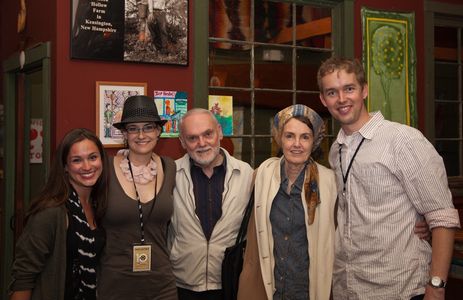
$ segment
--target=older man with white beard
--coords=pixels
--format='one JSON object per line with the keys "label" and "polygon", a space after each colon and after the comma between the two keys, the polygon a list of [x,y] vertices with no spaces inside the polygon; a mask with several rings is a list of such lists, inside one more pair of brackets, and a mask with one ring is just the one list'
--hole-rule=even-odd
{"label": "older man with white beard", "polygon": [[223,137],[221,126],[210,111],[203,109],[197,108],[189,111],[182,118],[180,125],[180,140],[183,147],[187,152],[183,157],[177,160],[176,186],[174,190],[174,212],[169,229],[168,242],[171,249],[170,259],[177,284],[179,299],[222,299],[221,267],[225,249],[235,243],[244,212],[252,191],[253,169],[245,162],[235,159],[224,149],[219,146]]}

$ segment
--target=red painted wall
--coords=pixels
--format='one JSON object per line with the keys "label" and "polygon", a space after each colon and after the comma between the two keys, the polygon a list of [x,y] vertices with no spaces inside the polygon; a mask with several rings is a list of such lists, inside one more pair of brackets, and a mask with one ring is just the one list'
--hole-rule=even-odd
{"label": "red painted wall", "polygon": [[[41,0],[35,0],[33,1],[27,1],[27,15],[26,32],[24,35],[27,40],[26,46],[30,47],[43,41],[54,41],[54,35],[55,20],[56,10],[53,1]],[[17,15],[19,11],[19,1],[7,0],[0,0],[1,13],[0,33],[0,53],[2,61],[7,58],[20,49],[19,44],[19,36],[17,32]]]}
{"label": "red painted wall", "polygon": [[[186,91],[189,98],[190,108],[193,101],[193,68],[191,64],[193,44],[192,36],[193,28],[192,1],[189,1],[189,55],[190,63],[188,67],[170,65],[150,64],[118,63],[98,61],[76,60],[70,60],[70,45],[69,41],[71,13],[70,1],[57,1],[57,9],[58,13],[56,17],[57,23],[56,30],[57,40],[56,63],[54,67],[55,97],[56,95],[55,110],[56,139],[60,139],[68,130],[74,127],[85,127],[96,130],[96,112],[95,85],[96,81],[139,82],[148,82],[148,95],[152,95],[154,90],[171,90]],[[180,157],[183,152],[178,139],[161,139],[156,149],[157,153],[175,158]]]}
{"label": "red painted wall", "polygon": [[[52,150],[67,131],[78,126],[96,130],[96,110],[95,87],[96,81],[143,82],[148,82],[148,95],[152,95],[153,90],[172,90],[187,91],[190,107],[194,101],[193,96],[193,69],[191,60],[193,56],[193,43],[192,36],[193,28],[192,1],[189,1],[189,66],[185,67],[171,65],[149,64],[121,63],[81,60],[70,60],[70,49],[71,1],[57,1],[36,0],[27,2],[27,8],[26,47],[28,48],[40,42],[52,41],[52,83],[51,92],[52,114]],[[16,31],[17,25],[17,14],[19,10],[19,1],[1,0],[0,34],[0,57],[2,61],[8,58],[20,49],[19,42],[20,38]],[[160,154],[178,158],[184,153],[177,139],[162,139],[158,144],[156,151]],[[0,85],[0,91],[3,95],[3,85]],[[110,148],[109,153],[116,152]]]}
{"label": "red painted wall", "polygon": [[354,6],[354,27],[355,57],[362,59],[362,45],[361,10],[362,7],[366,7],[372,9],[402,12],[415,12],[415,36],[417,60],[416,68],[417,86],[417,101],[418,123],[418,128],[422,131],[424,131],[425,112],[424,107],[424,82],[425,78],[424,61],[424,10],[423,1],[419,0],[412,0],[408,1],[398,0],[381,1],[373,0],[356,0]]}

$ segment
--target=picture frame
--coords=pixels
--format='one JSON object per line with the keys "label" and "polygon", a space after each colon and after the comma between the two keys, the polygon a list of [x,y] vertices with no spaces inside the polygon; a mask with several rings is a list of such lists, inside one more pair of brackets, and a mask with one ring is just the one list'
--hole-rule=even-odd
{"label": "picture frame", "polygon": [[157,0],[137,1],[125,0],[101,1],[96,3],[83,0],[71,0],[71,10],[70,55],[71,59],[100,60],[122,62],[166,64],[188,66],[189,40],[189,0]]}
{"label": "picture frame", "polygon": [[147,82],[120,82],[96,81],[96,133],[105,148],[114,148],[123,147],[124,143],[122,132],[111,125],[120,121],[122,113],[123,104],[128,97],[138,95],[147,95]]}
{"label": "picture frame", "polygon": [[162,119],[168,121],[164,124],[162,132],[160,138],[177,138],[179,135],[179,126],[181,118],[185,115],[187,111],[188,101],[187,93],[183,91],[163,91],[155,90],[153,94],[154,94],[154,100],[159,114]]}
{"label": "picture frame", "polygon": [[381,111],[384,117],[389,120],[415,127],[417,126],[416,91],[416,60],[415,27],[414,12],[409,13],[375,10],[363,7],[361,11],[363,40],[363,61],[368,88],[367,111]]}

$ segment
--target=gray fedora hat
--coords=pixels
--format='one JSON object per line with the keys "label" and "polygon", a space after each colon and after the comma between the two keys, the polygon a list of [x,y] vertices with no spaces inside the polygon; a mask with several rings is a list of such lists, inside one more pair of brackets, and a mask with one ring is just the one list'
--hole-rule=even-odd
{"label": "gray fedora hat", "polygon": [[163,126],[168,120],[162,120],[159,115],[155,104],[153,98],[146,96],[140,95],[128,97],[124,103],[121,121],[112,125],[120,130],[124,128],[126,124],[130,123],[145,122],[153,122],[161,126]]}

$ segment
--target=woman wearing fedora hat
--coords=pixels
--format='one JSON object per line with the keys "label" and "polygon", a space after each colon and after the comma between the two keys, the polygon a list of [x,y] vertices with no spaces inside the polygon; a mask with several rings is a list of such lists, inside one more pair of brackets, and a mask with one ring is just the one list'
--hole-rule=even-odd
{"label": "woman wearing fedora hat", "polygon": [[97,285],[99,299],[177,299],[175,280],[171,269],[166,242],[167,225],[172,214],[172,193],[175,181],[175,164],[172,159],[159,156],[153,152],[166,121],[161,119],[152,98],[145,96],[131,96],[125,101],[120,122],[112,125],[122,131],[127,145],[126,149],[120,150],[111,162],[111,178],[109,184],[108,207],[103,223],[107,236],[107,244],[102,256]]}

